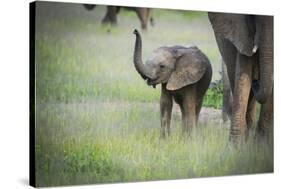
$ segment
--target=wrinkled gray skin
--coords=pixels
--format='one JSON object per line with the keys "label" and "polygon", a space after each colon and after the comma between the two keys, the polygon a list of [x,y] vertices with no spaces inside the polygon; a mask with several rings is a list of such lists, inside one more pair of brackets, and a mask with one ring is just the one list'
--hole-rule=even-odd
{"label": "wrinkled gray skin", "polygon": [[260,116],[256,133],[259,138],[263,138],[269,134],[269,129],[272,125],[273,121],[273,16],[246,15],[238,14],[214,13],[209,13],[209,19],[212,25],[218,46],[223,59],[226,65],[232,93],[233,97],[232,113],[230,135],[230,140],[235,144],[239,144],[247,139],[249,129],[251,128],[255,121],[256,99],[261,105]]}
{"label": "wrinkled gray skin", "polygon": [[[137,15],[141,23],[141,27],[143,30],[147,30],[148,21],[150,20],[150,22],[152,26],[154,25],[154,21],[151,15],[152,10],[150,8],[136,7],[130,7],[112,6],[107,6],[107,11],[103,19],[102,18],[102,23],[105,24],[117,25],[117,16],[120,11],[121,8],[131,11],[134,11]],[[92,10],[94,9],[96,5],[86,4],[82,5],[88,10]]]}
{"label": "wrinkled gray skin", "polygon": [[142,58],[142,43],[141,36],[137,30],[135,30],[136,39],[134,53],[134,65],[137,71],[147,83],[149,85],[154,87],[158,84],[162,84],[161,91],[160,105],[161,119],[161,137],[164,138],[166,134],[170,135],[170,122],[173,103],[173,99],[179,104],[182,115],[182,129],[184,134],[189,134],[191,129],[195,127],[197,123],[199,114],[202,104],[203,97],[210,84],[212,73],[212,69],[208,59],[197,47],[192,47],[188,48],[180,46],[165,47],[161,47],[155,50],[150,58],[143,65]]}
{"label": "wrinkled gray skin", "polygon": [[232,108],[232,96],[230,84],[227,72],[227,69],[225,64],[223,60],[222,62],[222,73],[223,91],[223,101],[222,114],[223,122],[226,122],[227,120],[231,120]]}

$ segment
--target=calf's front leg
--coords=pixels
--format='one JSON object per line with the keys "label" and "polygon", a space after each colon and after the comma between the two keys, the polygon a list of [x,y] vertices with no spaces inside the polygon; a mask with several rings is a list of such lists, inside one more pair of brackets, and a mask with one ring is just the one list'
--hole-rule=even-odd
{"label": "calf's front leg", "polygon": [[161,138],[165,138],[166,134],[166,129],[169,136],[170,134],[170,127],[171,115],[173,102],[172,100],[172,96],[167,90],[165,85],[163,83],[162,87],[160,100],[160,104],[161,122]]}

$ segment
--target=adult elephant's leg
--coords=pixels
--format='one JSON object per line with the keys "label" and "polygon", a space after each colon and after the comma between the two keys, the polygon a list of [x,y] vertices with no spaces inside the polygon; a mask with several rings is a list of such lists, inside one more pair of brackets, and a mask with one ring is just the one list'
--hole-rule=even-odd
{"label": "adult elephant's leg", "polygon": [[109,8],[107,5],[106,10],[107,8],[106,13],[103,19],[102,20],[102,24],[105,24],[110,22],[109,13]]}
{"label": "adult elephant's leg", "polygon": [[246,116],[248,101],[250,93],[251,86],[252,80],[252,72],[253,58],[238,53],[237,56],[236,68],[235,73],[235,84],[233,96],[233,111],[231,124],[230,135],[230,139],[235,145],[243,141],[245,138],[247,130]]}
{"label": "adult elephant's leg", "polygon": [[161,138],[165,138],[166,134],[166,128],[167,130],[168,135],[170,135],[170,124],[172,108],[173,103],[171,94],[166,90],[166,86],[163,84],[162,86],[160,102],[160,106],[161,120]]}
{"label": "adult elephant's leg", "polygon": [[[248,103],[247,111],[246,115],[246,119],[248,130],[249,131],[253,129],[256,124],[256,106],[257,102],[255,97],[254,96],[253,90],[251,90]],[[252,80],[257,80],[259,76],[258,55],[254,55],[253,57],[253,61],[256,63],[253,63],[252,74]],[[247,136],[248,138],[248,135]]]}
{"label": "adult elephant's leg", "polygon": [[141,23],[141,28],[144,30],[148,29],[147,28],[148,17],[147,16],[148,13],[146,12],[148,11],[147,8],[137,8],[136,11],[138,17]]}
{"label": "adult elephant's leg", "polygon": [[225,122],[229,119],[231,119],[232,111],[232,95],[231,91],[230,84],[228,77],[226,65],[225,64],[223,60],[222,63],[222,72],[223,90],[223,101],[222,114],[223,122]]}
{"label": "adult elephant's leg", "polygon": [[247,129],[246,138],[247,139],[249,135],[249,131],[253,128],[256,123],[256,98],[255,100],[254,95],[252,91],[251,90],[249,97],[247,109],[246,116]]}
{"label": "adult elephant's leg", "polygon": [[[249,98],[247,113],[246,118],[247,124],[249,129],[253,128],[256,124],[256,106],[257,102],[255,97],[254,96],[253,90],[251,90]],[[257,80],[259,77],[259,71],[258,60],[258,56],[257,54],[253,56],[253,61],[256,63],[253,63],[252,74],[252,80]]]}
{"label": "adult elephant's leg", "polygon": [[109,23],[113,25],[116,25],[117,23],[117,7],[115,6],[107,6],[107,11],[105,16],[102,21],[103,24]]}
{"label": "adult elephant's leg", "polygon": [[109,6],[109,18],[112,25],[117,25],[117,7],[115,6]]}
{"label": "adult elephant's leg", "polygon": [[266,103],[262,104],[261,106],[260,115],[259,119],[256,133],[259,140],[260,139],[269,139],[270,129],[273,125],[273,91],[271,96],[267,99]]}
{"label": "adult elephant's leg", "polygon": [[150,20],[150,25],[153,26],[154,26],[154,23],[151,12],[152,12],[150,8],[146,8],[147,12],[146,10],[146,15],[147,23],[147,25]]}
{"label": "adult elephant's leg", "polygon": [[215,35],[219,50],[223,60],[225,63],[227,71],[230,87],[232,92],[234,91],[235,71],[236,65],[237,51],[234,45],[229,41],[223,38],[216,35]]}

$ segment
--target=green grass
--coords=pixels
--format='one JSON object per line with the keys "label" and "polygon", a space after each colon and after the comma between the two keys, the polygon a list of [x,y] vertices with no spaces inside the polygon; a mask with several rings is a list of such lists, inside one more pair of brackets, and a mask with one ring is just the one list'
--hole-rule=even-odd
{"label": "green grass", "polygon": [[173,116],[171,137],[165,140],[159,140],[159,113],[153,103],[144,103],[128,102],[124,103],[112,102],[97,102],[73,104],[60,104],[38,105],[37,122],[41,127],[37,131],[36,166],[38,183],[43,186],[50,185],[60,185],[90,183],[151,180],[164,179],[171,179],[213,176],[267,172],[271,172],[273,166],[272,149],[266,146],[254,145],[252,140],[240,150],[233,149],[228,143],[228,128],[223,125],[217,126],[211,125],[207,126],[201,125],[193,132],[190,138],[181,137],[181,124],[179,115]]}
{"label": "green grass", "polygon": [[[187,138],[181,136],[181,117],[173,112],[172,121],[172,136],[164,140],[159,140],[160,120],[159,106],[160,88],[155,89],[148,87],[134,69],[132,59],[134,42],[135,38],[132,32],[134,28],[140,28],[140,24],[133,12],[121,12],[118,18],[119,23],[118,27],[102,26],[100,22],[105,12],[105,7],[99,6],[93,11],[85,11],[81,5],[71,4],[59,4],[40,2],[37,13],[36,28],[36,133],[36,182],[38,186],[48,186],[92,183],[142,181],[149,180],[189,178],[207,176],[217,176],[237,174],[247,174],[273,171],[273,152],[272,143],[267,146],[253,144],[252,140],[238,151],[230,147],[228,141],[229,127],[221,123],[217,124],[199,122],[199,127]],[[147,32],[143,34],[143,56],[145,60],[154,49],[164,45],[180,45],[195,44],[209,57],[213,68],[213,81],[220,79],[220,58],[209,22],[205,13],[194,13],[171,10],[157,10],[153,13],[156,24],[155,28],[149,27]],[[221,108],[222,94],[219,87],[208,90],[204,100],[203,106]]]}

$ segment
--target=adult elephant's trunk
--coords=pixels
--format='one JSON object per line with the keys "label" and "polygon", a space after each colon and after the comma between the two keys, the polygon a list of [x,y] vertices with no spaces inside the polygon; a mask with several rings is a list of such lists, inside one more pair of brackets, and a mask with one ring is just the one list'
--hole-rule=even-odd
{"label": "adult elephant's trunk", "polygon": [[254,41],[258,41],[259,51],[259,68],[260,72],[259,81],[254,81],[253,84],[253,90],[255,97],[259,103],[265,103],[267,99],[272,92],[273,82],[273,18],[270,16],[257,16],[256,19],[256,23],[257,32],[256,30],[259,39],[258,39]]}
{"label": "adult elephant's trunk", "polygon": [[152,74],[150,70],[147,66],[143,64],[142,59],[142,40],[140,35],[138,31],[135,28],[134,33],[136,36],[135,46],[134,53],[134,65],[137,71],[142,77],[144,79],[152,78]]}

